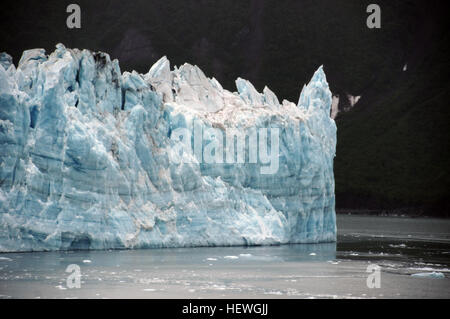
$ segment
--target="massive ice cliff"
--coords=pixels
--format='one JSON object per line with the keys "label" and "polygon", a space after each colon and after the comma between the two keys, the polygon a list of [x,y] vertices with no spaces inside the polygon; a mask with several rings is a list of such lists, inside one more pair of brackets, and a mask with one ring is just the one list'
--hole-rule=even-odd
{"label": "massive ice cliff", "polygon": [[[42,48],[25,51],[16,68],[8,54],[0,54],[0,251],[17,251],[239,245],[254,245],[335,241],[336,233],[333,165],[336,143],[336,125],[330,117],[331,95],[322,67],[318,69],[308,85],[303,88],[298,104],[280,100],[266,87],[261,94],[247,81],[239,78],[236,82],[237,92],[228,92],[213,78],[207,78],[198,67],[187,64],[171,69],[169,61],[164,57],[155,63],[147,74],[121,72],[117,60],[111,61],[107,54],[67,48],[60,44],[49,56]],[[256,164],[248,160],[250,149],[257,141],[247,137],[245,158],[241,161],[217,163],[205,162],[201,157],[209,139],[194,140],[196,125],[204,132],[211,127],[226,132],[235,129],[249,137],[257,128],[278,129],[279,135],[276,156],[276,171],[263,173],[269,164],[259,158]],[[200,159],[197,150],[178,147],[184,142],[171,136],[180,127],[192,133],[192,144],[200,147]],[[268,138],[269,148],[275,150],[274,137]]]}

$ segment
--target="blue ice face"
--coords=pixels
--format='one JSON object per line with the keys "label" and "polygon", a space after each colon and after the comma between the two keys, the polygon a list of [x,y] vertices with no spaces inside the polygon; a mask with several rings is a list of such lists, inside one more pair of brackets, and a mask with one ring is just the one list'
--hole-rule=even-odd
{"label": "blue ice face", "polygon": [[261,94],[247,81],[239,78],[236,82],[237,92],[228,92],[213,78],[207,78],[198,67],[186,64],[172,71],[167,57],[158,60],[144,76],[133,71],[121,73],[117,60],[111,61],[108,54],[68,49],[60,44],[48,57],[42,49],[25,51],[16,70],[7,54],[0,55],[0,251],[14,251],[240,245],[256,245],[288,243],[312,243],[334,241],[336,237],[333,161],[336,145],[336,125],[330,117],[331,95],[322,67],[315,73],[310,83],[303,88],[298,105],[278,99],[267,86]]}

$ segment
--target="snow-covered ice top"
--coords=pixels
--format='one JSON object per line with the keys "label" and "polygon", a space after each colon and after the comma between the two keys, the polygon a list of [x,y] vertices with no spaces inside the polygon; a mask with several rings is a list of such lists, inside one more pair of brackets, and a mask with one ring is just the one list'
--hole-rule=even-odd
{"label": "snow-covered ice top", "polygon": [[[261,94],[249,81],[240,78],[236,80],[237,93],[224,89],[216,79],[207,77],[197,66],[186,64],[172,69],[166,56],[156,62],[146,74],[120,71],[118,60],[111,60],[108,54],[68,48],[59,43],[55,51],[49,55],[42,49],[25,50],[16,68],[8,54],[0,53],[0,251],[13,251],[201,246],[214,245],[248,245],[334,241],[336,236],[333,165],[336,143],[336,125],[330,117],[331,93],[321,66],[301,92],[298,104],[282,101],[266,86]],[[202,133],[214,127],[224,131],[233,128],[249,136],[254,129],[278,129],[280,145],[271,142],[270,150],[278,146],[276,157],[278,166],[275,174],[260,174],[264,162],[204,163],[187,150],[185,156],[197,159],[190,161],[173,162],[172,157],[182,142],[172,138],[173,132],[181,128],[192,132],[192,139],[195,135],[195,123],[201,123]],[[208,141],[201,139],[200,150],[206,149]]]}

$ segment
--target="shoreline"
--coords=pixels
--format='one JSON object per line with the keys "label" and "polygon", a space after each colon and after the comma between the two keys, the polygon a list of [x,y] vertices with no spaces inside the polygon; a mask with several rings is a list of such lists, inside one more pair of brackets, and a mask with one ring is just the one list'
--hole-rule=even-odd
{"label": "shoreline", "polygon": [[438,213],[432,214],[426,212],[420,209],[416,208],[410,208],[388,209],[372,209],[340,208],[335,209],[337,215],[347,215],[370,216],[388,217],[411,218],[427,218],[450,219],[450,214],[448,213],[439,215]]}

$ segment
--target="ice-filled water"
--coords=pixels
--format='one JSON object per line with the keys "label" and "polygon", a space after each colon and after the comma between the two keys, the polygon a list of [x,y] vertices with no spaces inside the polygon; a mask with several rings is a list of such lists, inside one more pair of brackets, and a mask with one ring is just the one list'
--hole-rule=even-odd
{"label": "ice-filled water", "polygon": [[[34,252],[30,253],[0,253],[0,298],[183,298],[187,299],[222,298],[440,298],[450,298],[450,220],[433,219],[350,216],[337,215],[338,243],[302,244],[254,247],[209,247],[131,250]],[[368,277],[373,273],[366,271],[371,265],[378,265],[380,270],[380,286],[371,288],[367,284]],[[80,284],[78,289],[74,284],[70,277],[75,272],[66,270],[71,265],[79,266]]]}
{"label": "ice-filled water", "polygon": [[[237,92],[226,91],[216,79],[206,77],[198,67],[187,64],[172,68],[168,59],[163,57],[152,66],[147,74],[121,71],[117,60],[112,61],[107,54],[67,48],[60,44],[49,56],[41,48],[25,51],[16,68],[7,54],[0,55],[0,251],[18,251],[242,245],[333,242],[336,238],[336,231],[333,165],[336,143],[336,125],[330,117],[331,94],[323,71],[320,67],[302,91],[297,105],[285,100],[281,102],[267,86],[260,94],[250,82],[240,78],[236,80]],[[238,143],[231,148],[231,160],[219,152],[230,144],[212,147],[214,162],[208,162],[205,151],[211,149],[212,132],[244,134],[246,145],[244,155],[239,159]],[[191,134],[192,149],[185,147],[187,140],[172,138],[180,129]],[[257,154],[251,150],[259,147]]]}

